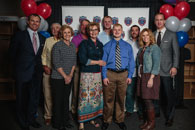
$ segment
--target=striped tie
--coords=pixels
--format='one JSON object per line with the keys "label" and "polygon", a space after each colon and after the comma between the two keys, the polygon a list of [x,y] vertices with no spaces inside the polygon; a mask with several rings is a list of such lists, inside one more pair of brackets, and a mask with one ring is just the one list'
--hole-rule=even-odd
{"label": "striped tie", "polygon": [[120,70],[121,66],[121,62],[120,49],[119,42],[117,41],[116,49],[115,56],[115,64],[116,70]]}

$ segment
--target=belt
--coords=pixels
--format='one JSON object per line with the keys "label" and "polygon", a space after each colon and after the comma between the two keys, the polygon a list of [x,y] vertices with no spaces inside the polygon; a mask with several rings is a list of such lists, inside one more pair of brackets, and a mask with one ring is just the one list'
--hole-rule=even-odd
{"label": "belt", "polygon": [[116,70],[108,68],[107,70],[109,70],[113,72],[119,73],[127,71],[127,69]]}

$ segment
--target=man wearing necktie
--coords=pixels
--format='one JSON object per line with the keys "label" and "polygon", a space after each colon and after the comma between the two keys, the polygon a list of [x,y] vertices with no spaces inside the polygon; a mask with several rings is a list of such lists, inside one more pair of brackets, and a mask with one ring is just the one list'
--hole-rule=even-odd
{"label": "man wearing necktie", "polygon": [[10,55],[14,70],[14,76],[16,83],[16,109],[18,121],[22,129],[23,130],[29,130],[29,126],[31,126],[35,128],[40,128],[41,126],[35,119],[35,115],[36,115],[39,102],[40,91],[40,87],[41,83],[43,70],[41,60],[41,56],[43,48],[45,42],[45,38],[37,32],[38,29],[40,25],[40,16],[36,14],[31,14],[28,18],[27,22],[28,26],[26,30],[18,32],[13,36],[10,46]]}
{"label": "man wearing necktie", "polygon": [[[157,43],[161,50],[161,54],[160,73],[160,78],[161,82],[160,91],[161,95],[160,99],[165,105],[165,116],[166,120],[165,125],[169,127],[172,126],[173,122],[174,114],[175,110],[175,106],[176,98],[174,85],[175,79],[176,73],[177,75],[177,70],[179,66],[179,48],[176,33],[170,31],[166,29],[164,15],[160,13],[159,13],[155,15],[155,24],[157,28],[157,29],[154,33]],[[158,101],[156,101],[154,102],[156,109],[155,107],[155,111],[159,114],[160,110],[158,103]]]}
{"label": "man wearing necktie", "polygon": [[102,59],[106,62],[106,66],[102,67],[102,73],[104,85],[103,91],[104,93],[104,104],[103,121],[102,130],[106,130],[112,121],[114,109],[115,109],[116,122],[120,128],[122,130],[127,130],[126,126],[124,122],[124,107],[125,99],[127,84],[131,84],[131,82],[132,76],[134,72],[135,64],[133,55],[133,51],[131,45],[124,41],[121,37],[123,30],[122,25],[116,23],[113,27],[113,36],[115,37],[104,46],[104,54]]}

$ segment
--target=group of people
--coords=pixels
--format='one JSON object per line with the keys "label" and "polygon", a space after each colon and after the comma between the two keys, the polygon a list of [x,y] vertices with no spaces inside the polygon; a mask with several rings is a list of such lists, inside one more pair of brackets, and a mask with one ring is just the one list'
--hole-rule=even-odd
{"label": "group of people", "polygon": [[72,118],[77,120],[79,124],[79,130],[84,130],[84,123],[88,122],[95,127],[100,127],[97,117],[102,117],[102,121],[101,130],[107,130],[113,119],[121,130],[128,130],[124,122],[125,116],[129,118],[134,111],[134,104],[137,104],[139,118],[144,120],[144,124],[140,125],[140,129],[145,130],[153,130],[155,127],[155,115],[159,114],[160,108],[159,97],[164,96],[162,102],[165,106],[166,126],[172,126],[174,117],[175,105],[175,95],[174,84],[179,62],[179,49],[177,41],[176,34],[166,29],[164,15],[160,13],[155,15],[155,24],[158,30],[153,33],[150,29],[146,28],[140,32],[139,26],[135,25],[131,26],[130,31],[130,38],[127,42],[122,39],[123,28],[121,24],[114,24],[112,27],[112,18],[109,16],[105,16],[102,21],[104,30],[100,33],[100,25],[85,19],[80,23],[80,33],[72,38],[74,33],[72,28],[68,25],[61,25],[58,23],[53,23],[51,26],[52,37],[46,39],[37,32],[40,25],[40,17],[35,14],[31,14],[28,18],[28,26],[26,30],[15,34],[13,38],[10,47],[10,52],[14,67],[15,73],[17,98],[16,103],[18,121],[23,130],[29,130],[31,126],[35,128],[40,128],[41,126],[36,120],[37,111],[39,100],[41,82],[43,78],[44,109],[44,117],[46,125],[50,125],[59,130],[65,130],[74,126],[70,122],[69,109],[69,97],[72,89],[72,101],[71,106]]}

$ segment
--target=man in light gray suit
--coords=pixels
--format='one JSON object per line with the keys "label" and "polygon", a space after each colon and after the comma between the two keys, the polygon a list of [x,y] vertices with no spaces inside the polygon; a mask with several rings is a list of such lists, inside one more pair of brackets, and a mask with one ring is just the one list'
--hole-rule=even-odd
{"label": "man in light gray suit", "polygon": [[159,46],[161,50],[161,57],[160,74],[161,86],[160,90],[161,96],[162,97],[161,100],[164,101],[165,105],[165,113],[166,121],[165,125],[168,127],[172,126],[173,122],[174,115],[175,109],[175,103],[176,99],[175,94],[175,75],[177,74],[177,70],[179,66],[179,48],[176,33],[170,31],[166,29],[164,15],[160,13],[159,13],[155,15],[155,24],[157,28],[157,29],[154,33],[157,43]]}

